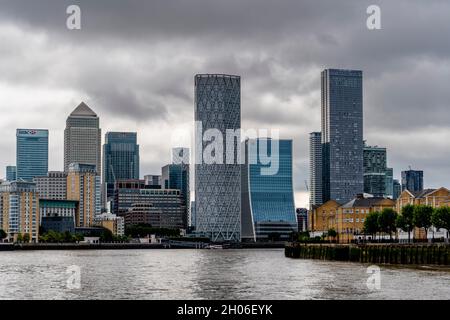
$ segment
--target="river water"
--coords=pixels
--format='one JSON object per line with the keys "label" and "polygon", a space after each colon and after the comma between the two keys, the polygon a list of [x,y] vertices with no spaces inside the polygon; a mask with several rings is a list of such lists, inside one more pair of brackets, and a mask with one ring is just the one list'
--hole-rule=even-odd
{"label": "river water", "polygon": [[[368,278],[367,265],[355,263],[292,259],[285,258],[283,249],[270,250],[91,250],[69,251],[22,251],[0,252],[0,299],[278,299],[450,299],[450,272],[442,271],[380,266],[380,287],[369,289],[366,283]],[[68,269],[75,270],[75,274],[71,274]]]}

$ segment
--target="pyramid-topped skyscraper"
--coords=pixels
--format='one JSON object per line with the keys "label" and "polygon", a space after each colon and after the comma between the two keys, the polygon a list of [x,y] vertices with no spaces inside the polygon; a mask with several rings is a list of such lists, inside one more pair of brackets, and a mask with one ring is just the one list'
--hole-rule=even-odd
{"label": "pyramid-topped skyscraper", "polygon": [[67,119],[64,134],[64,169],[67,173],[70,163],[80,163],[96,165],[96,170],[99,175],[101,171],[101,130],[99,127],[99,118],[95,112],[85,103],[81,102],[72,112]]}

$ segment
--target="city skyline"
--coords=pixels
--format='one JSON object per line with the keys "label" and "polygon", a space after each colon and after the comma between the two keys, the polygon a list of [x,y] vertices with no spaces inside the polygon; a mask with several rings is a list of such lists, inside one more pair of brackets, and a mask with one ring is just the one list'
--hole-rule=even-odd
{"label": "city skyline", "polygon": [[[320,70],[327,68],[361,69],[364,73],[364,137],[370,145],[386,147],[389,154],[389,166],[394,168],[394,179],[400,179],[400,172],[409,168],[424,170],[426,187],[446,186],[450,172],[447,163],[450,153],[449,142],[444,139],[449,133],[446,105],[448,93],[444,85],[449,80],[448,45],[432,35],[439,34],[439,23],[446,23],[445,9],[426,5],[417,1],[383,3],[383,34],[367,30],[365,23],[367,3],[355,1],[344,5],[336,5],[331,1],[309,2],[287,7],[283,1],[276,4],[265,2],[255,9],[260,17],[266,17],[264,11],[281,13],[262,20],[245,20],[239,13],[245,3],[230,3],[228,13],[210,7],[215,22],[207,31],[197,13],[180,4],[185,14],[175,26],[168,26],[159,18],[147,18],[152,15],[151,4],[120,6],[116,13],[125,12],[137,15],[135,20],[124,25],[108,17],[95,4],[79,1],[85,18],[81,31],[72,34],[63,24],[66,5],[53,2],[50,9],[43,2],[34,10],[24,9],[24,3],[18,1],[9,3],[1,13],[0,34],[10,46],[10,50],[2,53],[0,105],[4,105],[0,126],[4,134],[0,137],[1,169],[14,164],[15,154],[14,134],[17,128],[49,128],[49,171],[62,170],[64,120],[81,101],[85,101],[100,117],[102,131],[137,131],[141,139],[141,175],[158,173],[162,165],[170,163],[170,147],[187,144],[182,141],[160,141],[158,134],[171,138],[174,129],[190,129],[193,116],[193,74],[205,72],[219,72],[237,74],[242,77],[242,127],[281,128],[281,138],[294,139],[294,178],[297,206],[307,206],[309,199],[303,182],[309,178],[308,134],[320,128]],[[159,17],[172,17],[172,13],[164,3],[160,3]],[[225,35],[221,45],[214,47],[218,35]],[[102,47],[93,40],[105,35]],[[426,24],[426,17],[433,17],[434,24]],[[227,24],[231,17],[236,17],[236,24]],[[27,57],[18,63],[15,56]],[[418,11],[425,19],[417,21]],[[239,52],[233,49],[242,42]],[[401,9],[407,4],[408,10]]]}

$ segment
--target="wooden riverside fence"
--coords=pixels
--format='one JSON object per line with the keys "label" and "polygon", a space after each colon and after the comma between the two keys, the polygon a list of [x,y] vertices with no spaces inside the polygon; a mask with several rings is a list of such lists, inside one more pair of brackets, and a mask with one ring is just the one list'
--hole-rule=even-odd
{"label": "wooden riverside fence", "polygon": [[286,244],[285,249],[285,256],[291,258],[348,261],[364,263],[383,264],[390,264],[443,265],[450,265],[450,245],[446,244],[360,244],[362,245],[350,244],[343,245],[339,244],[308,244],[291,242]]}

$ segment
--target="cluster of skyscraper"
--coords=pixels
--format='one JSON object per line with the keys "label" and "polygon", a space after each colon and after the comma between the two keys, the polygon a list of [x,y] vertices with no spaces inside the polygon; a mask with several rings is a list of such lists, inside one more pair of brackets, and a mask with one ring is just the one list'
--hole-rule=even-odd
{"label": "cluster of skyscraper", "polygon": [[398,180],[393,180],[393,169],[387,166],[387,157],[386,148],[366,145],[363,139],[363,80],[362,71],[354,70],[347,70],[327,69],[321,73],[321,132],[312,132],[309,139],[310,143],[310,206],[323,204],[329,200],[334,200],[339,203],[346,203],[359,194],[367,193],[375,197],[396,198],[400,195],[401,190],[419,191],[423,189],[423,176],[416,171],[412,170],[402,172],[402,188]]}
{"label": "cluster of skyscraper", "polygon": [[[68,226],[72,220],[75,227],[90,227],[103,220],[116,220],[126,224],[146,223],[153,226],[195,230],[195,234],[209,237],[213,241],[255,241],[271,238],[286,239],[292,231],[299,230],[294,201],[292,166],[293,156],[293,140],[274,140],[264,137],[241,140],[241,80],[239,76],[219,74],[200,74],[195,76],[195,93],[194,112],[196,125],[201,133],[212,129],[227,137],[229,131],[236,133],[232,141],[226,141],[226,147],[214,149],[213,162],[203,160],[203,151],[211,147],[211,139],[195,134],[195,202],[190,199],[189,148],[173,148],[172,163],[162,167],[160,175],[147,175],[140,180],[140,153],[136,132],[106,132],[102,158],[100,119],[85,103],[81,103],[67,118],[64,134],[64,172],[48,172],[48,130],[28,129],[17,129],[17,149],[16,166],[6,167],[6,179],[11,182],[0,185],[0,227],[12,233],[25,232],[37,241],[37,226],[47,219],[48,225],[63,219]],[[321,132],[310,133],[310,205],[315,206],[331,200],[344,204],[359,194],[367,193],[377,197],[397,198],[402,189],[417,191],[423,190],[423,172],[409,170],[402,173],[402,188],[398,181],[393,179],[393,169],[387,166],[386,148],[367,146],[363,139],[363,77],[361,71],[351,70],[325,69],[321,75]],[[261,174],[267,164],[259,158],[262,150],[269,154],[277,154],[277,171],[268,175]],[[28,199],[23,209],[16,196]],[[24,215],[32,218],[26,221],[20,221]]]}
{"label": "cluster of skyscraper", "polygon": [[[6,192],[8,186],[14,186],[14,190],[25,190],[34,200],[33,215],[34,227],[31,239],[37,241],[39,224],[46,229],[64,226],[70,231],[75,227],[84,228],[96,225],[99,219],[122,219],[125,225],[144,223],[159,227],[195,230],[195,234],[209,237],[213,241],[254,241],[266,239],[286,239],[297,227],[292,178],[292,140],[276,140],[279,150],[271,150],[273,140],[266,138],[252,139],[241,142],[239,134],[233,142],[232,163],[207,163],[199,160],[195,165],[195,201],[190,202],[189,165],[189,148],[173,148],[172,164],[162,167],[161,175],[148,175],[140,180],[138,135],[133,132],[106,132],[101,158],[101,132],[98,116],[85,103],[81,103],[67,118],[64,134],[64,172],[48,171],[48,130],[21,129],[17,130],[17,166],[8,166],[6,170],[8,182],[1,185]],[[202,132],[211,129],[219,130],[225,137],[227,130],[239,131],[241,127],[240,76],[213,74],[195,75],[195,120],[202,125]],[[277,161],[278,171],[272,175],[262,176],[260,170],[266,166],[257,158],[261,148],[271,153],[280,153]],[[11,200],[5,199],[2,214],[2,227],[11,234],[29,232],[18,224],[15,229],[10,226],[15,217],[28,208],[20,208],[12,215],[6,203]],[[196,137],[195,147],[201,150],[207,147],[206,139]],[[245,149],[245,162],[239,162],[240,146]],[[230,157],[228,147],[220,151],[223,159]]]}
{"label": "cluster of skyscraper", "polygon": [[[145,215],[152,216],[138,222],[147,223],[151,220],[153,227],[174,227],[186,229],[189,223],[189,166],[182,164],[172,164],[163,168],[163,176],[166,171],[169,176],[165,178],[165,184],[161,185],[161,174],[156,184],[153,178],[148,184],[139,179],[139,149],[136,132],[106,132],[103,148],[103,167],[101,163],[101,132],[98,115],[83,102],[67,118],[64,134],[64,171],[48,171],[48,130],[34,129],[17,129],[17,141],[16,166],[6,166],[6,181],[0,185],[0,229],[6,230],[11,240],[20,235],[28,234],[31,241],[37,241],[39,225],[45,230],[52,229],[59,231],[72,231],[76,228],[85,228],[115,221],[111,229],[123,231],[123,222],[134,221],[133,205],[146,207]],[[121,201],[123,192],[128,193],[129,189],[121,187],[132,185],[131,181],[142,181],[138,193],[143,195],[127,206]],[[189,155],[189,150],[176,149],[176,153],[184,152]],[[150,193],[144,191],[149,188],[156,189]],[[128,209],[119,213],[118,207]]]}

